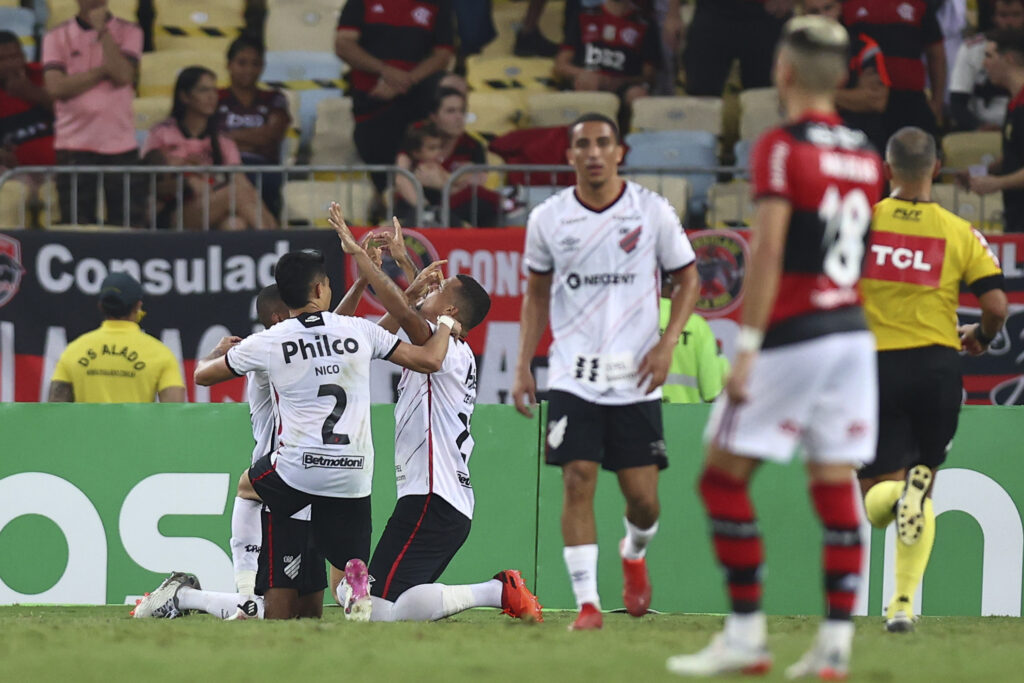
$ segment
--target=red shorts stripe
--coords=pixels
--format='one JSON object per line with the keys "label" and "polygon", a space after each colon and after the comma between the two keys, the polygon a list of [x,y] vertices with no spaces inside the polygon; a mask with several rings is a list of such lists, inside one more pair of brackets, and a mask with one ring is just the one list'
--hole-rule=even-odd
{"label": "red shorts stripe", "polygon": [[428,493],[426,497],[422,511],[412,532],[393,563],[388,573],[382,592],[382,598],[387,600],[390,586],[398,567],[420,528],[424,519],[430,503],[432,493]]}

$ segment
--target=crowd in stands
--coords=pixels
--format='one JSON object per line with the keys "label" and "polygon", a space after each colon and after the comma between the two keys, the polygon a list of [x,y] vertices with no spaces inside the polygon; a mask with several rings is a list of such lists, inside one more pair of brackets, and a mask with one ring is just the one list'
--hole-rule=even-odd
{"label": "crowd in stands", "polygon": [[[664,192],[670,178],[684,178],[678,207],[690,224],[711,223],[725,181],[735,178],[734,193],[745,192],[742,173],[674,171],[670,167],[744,164],[753,138],[780,117],[771,89],[772,52],[784,21],[794,13],[824,14],[840,20],[851,34],[850,78],[836,102],[848,125],[864,130],[877,148],[898,128],[913,124],[946,139],[947,166],[965,171],[953,196],[985,195],[991,208],[1024,217],[1024,182],[1010,181],[1019,152],[1000,166],[1003,122],[1018,106],[1008,68],[993,65],[1002,57],[1024,63],[1024,40],[1013,40],[1024,27],[1024,0],[446,0],[209,0],[10,0],[1,3],[0,66],[0,169],[46,165],[73,167],[160,165],[176,166],[381,165],[408,171],[420,187],[402,173],[372,172],[366,220],[440,221],[442,214],[454,225],[523,224],[523,205],[536,203],[499,174],[455,172],[465,164],[562,163],[563,151],[528,142],[558,140],[559,129],[585,110],[603,111],[617,118],[631,152],[625,163],[671,169],[653,188]],[[55,199],[61,215],[37,222],[193,229],[272,229],[288,223],[289,184],[315,177],[294,172],[213,173],[209,169],[181,174],[57,173],[53,179],[19,174],[16,179]],[[1000,221],[990,211],[968,218],[993,229]],[[1015,217],[1006,230],[1024,230]]]}

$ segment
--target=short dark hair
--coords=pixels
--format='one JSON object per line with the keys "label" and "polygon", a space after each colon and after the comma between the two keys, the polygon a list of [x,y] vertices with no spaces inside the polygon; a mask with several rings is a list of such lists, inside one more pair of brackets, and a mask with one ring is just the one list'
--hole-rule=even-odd
{"label": "short dark hair", "polygon": [[571,144],[573,137],[575,128],[579,125],[588,122],[598,122],[605,123],[611,127],[615,140],[617,144],[621,142],[619,130],[615,121],[609,117],[603,114],[595,112],[589,112],[580,116],[569,125],[569,138]]}
{"label": "short dark hair", "polygon": [[461,285],[456,294],[456,305],[462,315],[459,316],[467,331],[473,328],[483,321],[489,311],[491,304],[489,295],[479,282],[467,274],[457,274],[457,278]]}
{"label": "short dark hair", "polygon": [[461,98],[465,106],[467,102],[467,98],[464,93],[456,89],[448,87],[440,87],[436,93],[431,112],[436,113],[440,108],[445,98],[455,96]]}
{"label": "short dark hair", "polygon": [[243,34],[231,43],[227,52],[227,59],[230,63],[240,52],[246,49],[251,49],[257,52],[262,61],[265,57],[265,47],[263,43],[259,38],[247,34]]}
{"label": "short dark hair", "polygon": [[424,120],[410,125],[406,131],[402,146],[402,151],[410,156],[421,149],[426,138],[435,138],[442,139],[443,137],[440,131],[432,121]]}
{"label": "short dark hair", "polygon": [[1024,65],[1024,31],[1009,29],[991,31],[988,39],[995,43],[997,52],[1001,54],[1008,52],[1012,52],[1016,54],[1018,63]]}
{"label": "short dark hair", "polygon": [[269,328],[272,324],[272,317],[275,313],[286,318],[288,314],[287,307],[281,298],[276,284],[272,284],[263,288],[258,294],[256,300],[256,312],[258,320],[265,327]]}
{"label": "short dark hair", "polygon": [[280,298],[289,308],[294,310],[303,308],[310,301],[310,291],[314,283],[326,277],[326,271],[322,254],[309,250],[289,252],[281,256],[277,263],[275,270],[275,278]]}
{"label": "short dark hair", "polygon": [[885,155],[887,162],[896,174],[907,179],[930,175],[934,166],[937,156],[936,144],[933,136],[920,128],[912,126],[906,126],[895,132],[888,140]]}
{"label": "short dark hair", "polygon": [[14,43],[20,45],[20,40],[18,36],[14,33],[10,31],[4,30],[0,30],[0,45],[4,45]]}

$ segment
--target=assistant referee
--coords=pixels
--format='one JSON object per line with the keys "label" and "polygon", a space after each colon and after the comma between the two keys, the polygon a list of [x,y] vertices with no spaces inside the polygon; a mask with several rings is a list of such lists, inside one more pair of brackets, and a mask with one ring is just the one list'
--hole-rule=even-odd
{"label": "assistant referee", "polygon": [[115,271],[102,281],[98,306],[105,319],[100,327],[79,337],[69,344],[58,361],[51,381],[48,400],[53,402],[120,403],[136,403],[153,402],[156,397],[161,402],[184,402],[187,396],[177,357],[163,343],[142,331],[139,325],[142,315],[142,286],[131,275]]}
{"label": "assistant referee", "polygon": [[[879,385],[879,440],[876,460],[858,472],[868,520],[881,529],[896,519],[898,529],[895,561],[896,591],[886,613],[888,631],[905,632],[914,629],[913,595],[923,576],[935,537],[935,518],[930,497],[936,469],[943,464],[956,431],[962,396],[960,350],[979,356],[1000,332],[1008,315],[1002,270],[981,234],[967,222],[931,201],[931,182],[939,171],[934,138],[920,128],[904,127],[888,140],[885,165],[893,193],[875,206],[871,238],[860,285],[869,326],[877,338]],[[976,295],[981,309],[981,323],[958,327],[957,312],[961,281]]]}

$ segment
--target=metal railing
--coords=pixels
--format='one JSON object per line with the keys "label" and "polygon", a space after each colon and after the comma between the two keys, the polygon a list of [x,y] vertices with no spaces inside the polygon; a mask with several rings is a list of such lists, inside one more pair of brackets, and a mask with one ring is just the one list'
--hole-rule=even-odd
{"label": "metal railing", "polygon": [[[282,196],[280,227],[288,227],[297,220],[305,224],[313,224],[326,219],[328,199],[339,201],[348,216],[361,217],[369,213],[358,202],[372,203],[376,196],[369,178],[376,173],[385,176],[385,188],[393,188],[395,177],[400,174],[411,183],[417,198],[415,209],[416,223],[422,224],[425,203],[423,186],[410,171],[391,165],[327,165],[305,166],[257,165],[187,166],[160,165],[133,165],[129,166],[28,166],[9,169],[0,175],[0,192],[11,181],[26,180],[27,193],[36,192],[35,205],[41,216],[36,225],[47,228],[57,225],[81,226],[79,196],[86,183],[96,183],[96,219],[94,224],[102,227],[191,229],[208,230],[217,226],[211,224],[211,193],[227,188],[227,218],[237,219],[241,208],[254,217],[252,228],[263,229],[265,211],[239,206],[249,190],[240,179],[244,178],[259,198],[263,196],[265,182],[273,176],[279,176]],[[101,207],[105,207],[103,198],[110,189],[110,178],[119,176],[121,223],[108,223]],[[68,215],[55,220],[60,202],[53,179],[68,175]],[[186,225],[184,204],[197,199],[199,203],[200,219],[198,225]],[[19,227],[29,227],[31,202],[21,202]],[[388,216],[394,213],[394,192],[386,191],[381,195]],[[290,193],[289,182],[315,180],[321,185],[301,187]],[[174,218],[166,224],[160,226],[160,215],[166,209]],[[173,182],[172,197],[158,191],[158,186],[165,187]],[[322,193],[333,183],[338,192],[328,197]],[[190,197],[187,189],[197,187],[199,195]],[[198,184],[186,182],[187,175],[199,179]]]}

